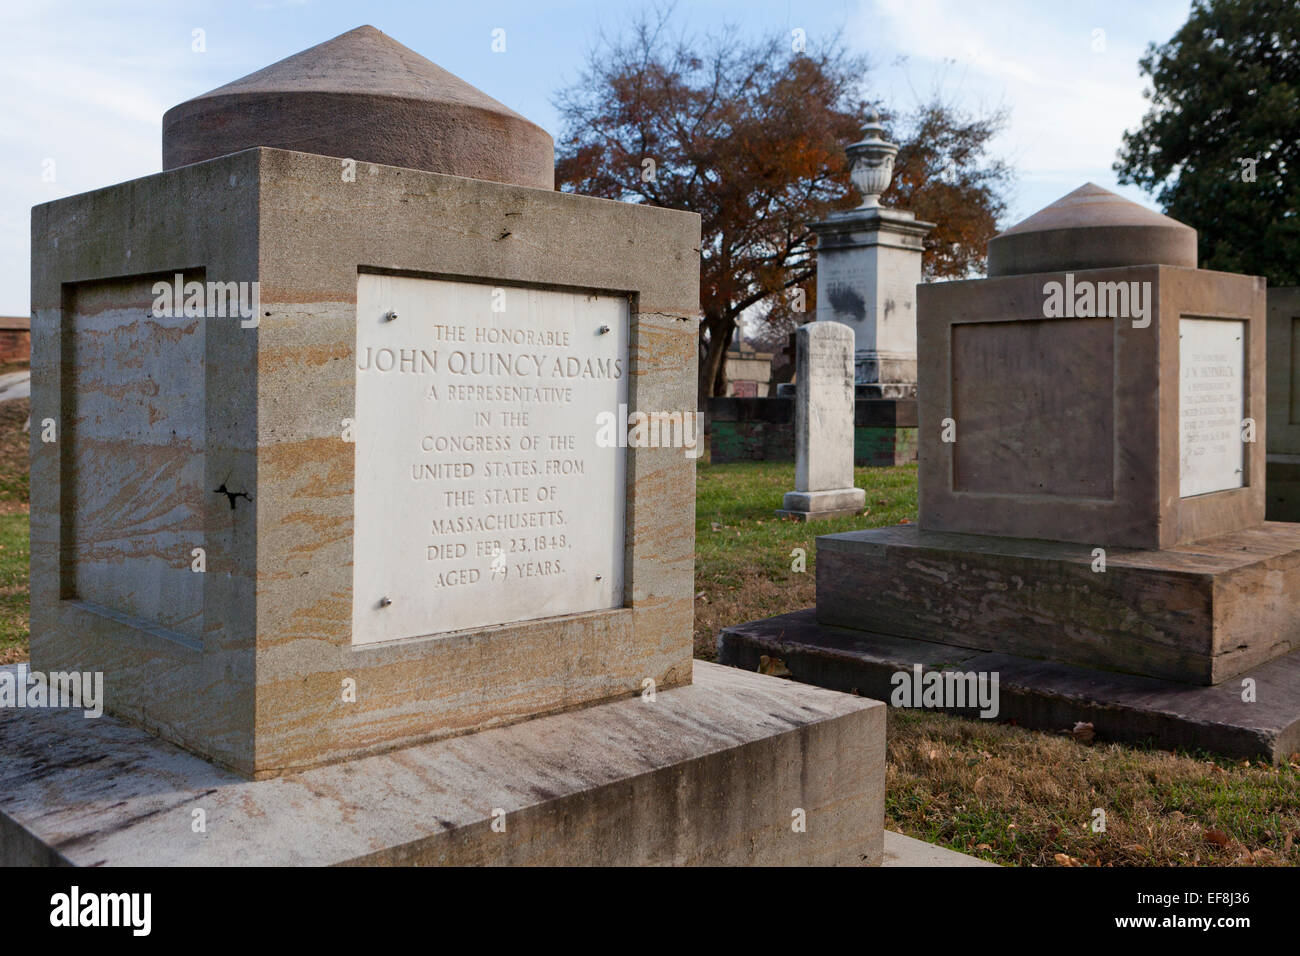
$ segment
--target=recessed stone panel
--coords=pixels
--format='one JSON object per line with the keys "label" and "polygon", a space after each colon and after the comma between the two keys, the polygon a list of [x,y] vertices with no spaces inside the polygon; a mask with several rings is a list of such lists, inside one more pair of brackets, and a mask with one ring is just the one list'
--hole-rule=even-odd
{"label": "recessed stone panel", "polygon": [[1113,493],[1113,408],[1114,328],[1110,319],[1057,319],[1008,322],[957,323],[952,326],[952,358],[951,371],[955,441],[953,445],[953,491],[991,494],[1020,494],[1110,499]]}
{"label": "recessed stone panel", "polygon": [[64,333],[65,365],[64,394],[73,414],[66,426],[62,493],[67,506],[68,561],[60,588],[63,597],[82,601],[191,642],[202,641],[202,574],[192,571],[192,551],[204,546],[204,511],[212,492],[205,488],[205,318],[155,308],[154,277],[139,277],[73,286]]}

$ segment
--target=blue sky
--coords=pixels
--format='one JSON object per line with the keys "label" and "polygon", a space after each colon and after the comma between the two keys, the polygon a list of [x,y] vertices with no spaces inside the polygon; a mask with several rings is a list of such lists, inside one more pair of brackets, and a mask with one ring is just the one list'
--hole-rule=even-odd
{"label": "blue sky", "polygon": [[[544,0],[493,2],[277,0],[81,3],[6,0],[0,19],[0,88],[4,106],[0,124],[0,315],[26,315],[29,299],[30,209],[34,204],[156,172],[161,168],[161,116],[170,106],[367,22],[557,134],[553,93],[576,77],[598,32],[617,33],[643,4],[618,0]],[[700,32],[727,27],[747,34],[804,29],[811,47],[835,34],[871,59],[869,89],[886,103],[902,110],[938,90],[972,108],[1007,107],[1011,122],[995,149],[1017,169],[1008,226],[1088,180],[1118,190],[1110,167],[1123,130],[1136,124],[1145,110],[1137,61],[1149,41],[1164,42],[1187,18],[1189,0],[1116,0],[1109,2],[922,0],[699,0],[676,5],[676,21]],[[506,52],[491,51],[492,30],[506,29]],[[204,30],[205,52],[192,50],[194,30]],[[1139,190],[1120,189],[1133,199],[1151,204]]]}

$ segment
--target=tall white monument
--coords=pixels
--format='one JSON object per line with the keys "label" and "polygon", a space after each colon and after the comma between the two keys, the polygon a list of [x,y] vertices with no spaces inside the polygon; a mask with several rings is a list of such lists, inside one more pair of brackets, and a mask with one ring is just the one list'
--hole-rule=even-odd
{"label": "tall white monument", "polygon": [[853,181],[864,197],[861,206],[810,224],[818,236],[817,301],[816,320],[842,322],[854,331],[854,377],[858,398],[916,398],[916,285],[921,282],[923,240],[934,224],[918,220],[911,212],[881,206],[879,200],[891,181],[898,146],[885,140],[878,116],[872,112],[860,141],[847,147]]}

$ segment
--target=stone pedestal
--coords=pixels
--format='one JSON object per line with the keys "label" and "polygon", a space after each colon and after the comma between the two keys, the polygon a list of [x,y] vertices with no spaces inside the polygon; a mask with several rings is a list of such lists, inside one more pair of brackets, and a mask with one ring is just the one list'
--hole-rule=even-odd
{"label": "stone pedestal", "polygon": [[1300,522],[1300,287],[1269,288],[1267,294],[1268,318],[1268,416],[1266,442],[1267,450],[1267,492],[1266,515],[1269,520]]}
{"label": "stone pedestal", "polygon": [[[262,777],[638,692],[648,678],[664,689],[691,679],[691,557],[694,463],[680,447],[599,447],[593,415],[624,402],[630,414],[694,408],[681,374],[695,360],[691,324],[699,276],[678,264],[699,236],[697,218],[550,191],[377,165],[349,183],[330,157],[256,148],[37,207],[34,212],[33,403],[36,419],[64,415],[57,445],[32,437],[32,667],[105,671],[109,710],[250,776]],[[259,281],[261,306],[245,328],[238,316],[150,318],[155,278],[185,269],[212,280]],[[522,406],[480,362],[500,353],[543,356],[511,367],[510,386],[587,405],[566,425],[563,403],[540,399],[526,421],[502,416]],[[550,287],[636,289],[641,310],[629,312],[624,292],[553,301]],[[486,344],[479,333],[523,337],[558,315],[549,345]],[[546,429],[567,437],[562,455],[518,447],[525,436]],[[614,265],[609,244],[630,234],[627,263]],[[532,591],[523,605],[501,600],[510,592]],[[205,572],[193,572],[194,548],[204,549]],[[433,262],[457,281],[428,276]],[[637,338],[655,345],[623,356]],[[368,273],[373,262],[403,275]],[[371,228],[378,208],[389,228]],[[413,410],[394,418],[393,401]]]}
{"label": "stone pedestal", "polygon": [[1217,684],[1300,647],[1300,525],[1266,522],[1247,529],[1164,550],[1107,548],[1103,573],[1090,545],[926,531],[911,525],[827,535],[817,539],[817,621],[835,627],[868,627],[883,633],[941,644],[1048,659],[1082,666],[1202,685]]}
{"label": "stone pedestal", "polygon": [[817,321],[835,321],[850,326],[854,334],[854,380],[859,398],[910,399],[916,397],[917,357],[916,320],[916,289],[921,280],[923,240],[934,224],[920,221],[908,212],[878,206],[841,213],[811,225],[817,235]]}
{"label": "stone pedestal", "polygon": [[840,324],[816,322],[802,326],[797,332],[797,379],[795,439],[796,443],[796,489],[785,494],[779,515],[805,520],[859,513],[865,501],[865,491],[854,487],[854,405],[852,375],[852,330]]}

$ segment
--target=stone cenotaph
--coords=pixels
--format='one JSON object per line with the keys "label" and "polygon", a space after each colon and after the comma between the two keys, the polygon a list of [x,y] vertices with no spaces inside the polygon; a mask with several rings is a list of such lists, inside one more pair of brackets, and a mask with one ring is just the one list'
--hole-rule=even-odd
{"label": "stone cenotaph", "polygon": [[1002,718],[1054,729],[1089,720],[1101,736],[1282,760],[1300,745],[1300,525],[1265,521],[1265,290],[1262,278],[1197,269],[1195,230],[1089,183],[990,241],[988,278],[919,287],[919,524],[821,536],[817,542],[817,609],[728,630],[719,659],[743,665],[758,652],[780,656],[795,676],[879,696],[892,674],[915,665],[1001,675]]}
{"label": "stone cenotaph", "polygon": [[681,429],[650,441],[601,441],[602,415],[680,417],[694,413],[700,226],[698,215],[555,192],[549,134],[372,27],[361,27],[171,109],[163,119],[163,172],[33,209],[32,671],[101,673],[108,715],[93,721],[65,708],[0,711],[0,862],[89,864],[880,863],[883,831],[884,715],[872,701],[692,660],[695,463]]}

